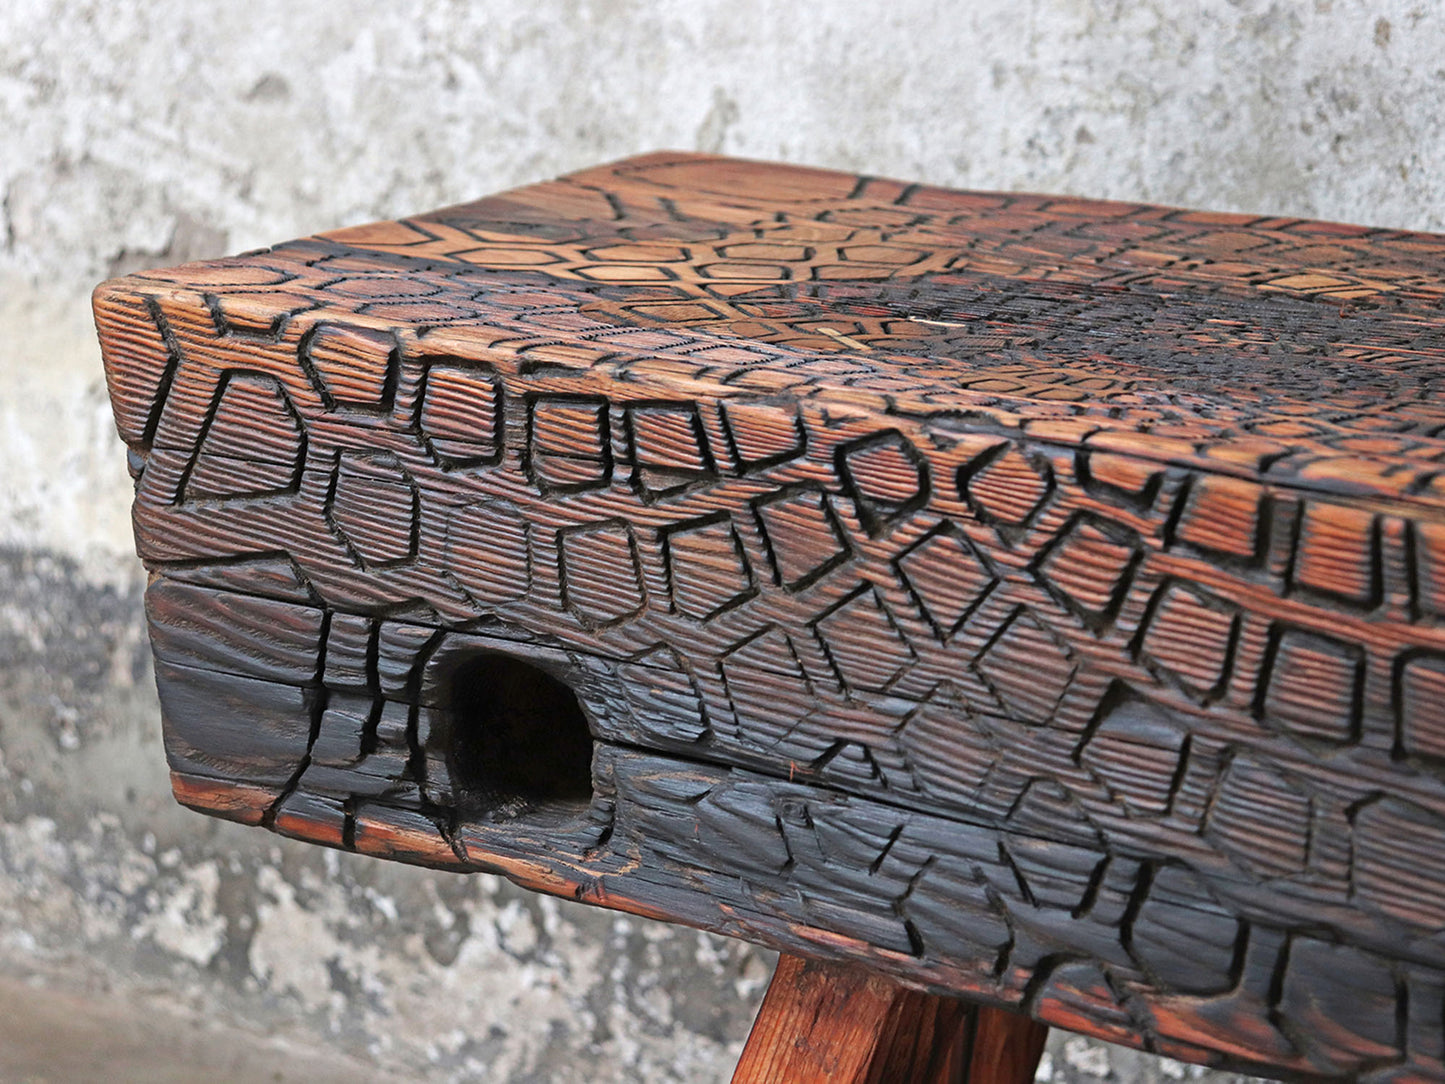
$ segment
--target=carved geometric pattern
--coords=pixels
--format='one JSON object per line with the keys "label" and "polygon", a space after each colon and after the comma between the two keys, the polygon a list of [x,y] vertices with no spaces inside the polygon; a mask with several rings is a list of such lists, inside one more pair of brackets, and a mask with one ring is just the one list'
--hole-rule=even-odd
{"label": "carved geometric pattern", "polygon": [[481,502],[456,508],[448,521],[445,551],[446,568],[479,603],[490,604],[513,601],[525,595],[529,587],[530,571],[528,544],[529,525],[518,509],[502,503]]}
{"label": "carved geometric pattern", "polygon": [[465,462],[494,462],[500,453],[501,422],[500,386],[495,376],[483,370],[448,364],[434,364],[428,368],[420,421],[422,431],[437,452],[450,459]]}
{"label": "carved geometric pattern", "polygon": [[1117,608],[1139,553],[1138,544],[1131,534],[1100,520],[1082,518],[1073,522],[1050,548],[1040,567],[1046,579],[1083,613],[1098,620],[1109,615]]}
{"label": "carved geometric pattern", "polygon": [[605,485],[610,479],[611,465],[606,404],[602,402],[548,396],[532,404],[530,423],[530,463],[539,480],[548,487],[559,489],[577,489]]}
{"label": "carved geometric pattern", "polygon": [[898,558],[898,565],[903,578],[919,599],[926,613],[946,637],[954,632],[996,580],[986,561],[968,541],[955,532],[946,530],[927,537]]}
{"label": "carved geometric pattern", "polygon": [[666,534],[666,544],[674,603],[681,612],[699,620],[707,620],[726,608],[756,593],[750,570],[731,518],[714,518],[691,524],[685,524]]}
{"label": "carved geometric pattern", "polygon": [[770,628],[733,649],[721,659],[721,674],[737,723],[739,737],[751,744],[768,746],[799,724],[813,709],[812,691],[790,637],[777,628]]}
{"label": "carved geometric pattern", "polygon": [[[1036,196],[972,193],[692,156],[662,154],[413,219],[355,227],[234,259],[120,279],[95,294],[109,389],[136,483],[136,543],[155,579],[147,597],[175,791],[189,805],[335,846],[453,869],[499,869],[530,886],[732,931],[788,951],[848,959],[1187,1060],[1221,1060],[1268,1074],[1445,1078],[1439,1032],[1445,880],[1445,397],[1431,340],[1445,297],[1445,241],[1423,234]],[[593,804],[555,822],[494,822],[457,804],[445,698],[447,658],[479,651],[531,658],[576,691],[594,740]]]}
{"label": "carved geometric pattern", "polygon": [[1080,760],[1117,794],[1126,809],[1139,816],[1162,814],[1168,809],[1186,748],[1187,732],[1177,721],[1161,710],[1136,696],[1126,693],[1115,700],[1109,700],[1101,710],[1101,716],[1080,756]]}
{"label": "carved geometric pattern", "polygon": [[1286,973],[1280,999],[1280,1008],[1318,1036],[1339,1063],[1363,1066],[1377,1059],[1390,1058],[1397,1049],[1399,1024],[1394,1017],[1399,997],[1397,981],[1386,963],[1356,948],[1303,937],[1290,946],[1292,966]]}
{"label": "carved geometric pattern", "polygon": [[1406,752],[1416,755],[1445,757],[1445,653],[1430,655],[1417,655],[1404,661],[1400,671],[1399,692],[1399,720],[1400,740]]}
{"label": "carved geometric pattern", "polygon": [[1417,577],[1416,592],[1420,607],[1426,612],[1438,616],[1445,616],[1445,524],[1432,524],[1418,523],[1413,526],[1413,539],[1415,546]]}
{"label": "carved geometric pattern", "polygon": [[650,492],[664,492],[682,486],[710,472],[710,461],[697,409],[689,403],[638,408],[632,410],[629,415],[635,446],[635,455],[642,484]]}
{"label": "carved geometric pattern", "polygon": [[1363,687],[1363,652],[1359,647],[1330,638],[1287,629],[1278,636],[1272,666],[1265,681],[1264,712],[1266,718],[1299,736],[1343,742],[1356,738]]}
{"label": "carved geometric pattern", "polygon": [[985,456],[982,463],[971,464],[961,480],[967,497],[981,515],[1014,526],[1024,524],[1044,502],[1052,487],[1052,477],[1046,466],[1033,463],[1010,444]]}
{"label": "carved geometric pattern", "polygon": [[961,709],[957,697],[943,686],[932,692],[904,722],[902,728],[902,744],[922,785],[927,790],[945,798],[965,802],[975,797],[999,757],[998,747],[976,720]]}
{"label": "carved geometric pattern", "polygon": [[1035,778],[1029,780],[1013,802],[1007,816],[1007,827],[1026,837],[1034,839],[1056,838],[1060,843],[1072,843],[1099,849],[1099,834],[1071,793],[1055,780]]}
{"label": "carved geometric pattern", "polygon": [[287,491],[295,487],[305,444],[302,427],[277,380],[268,376],[240,374],[227,381],[210,418],[184,488],[184,498],[192,500],[263,496]]}
{"label": "carved geometric pattern", "polygon": [[324,682],[329,689],[366,690],[371,682],[369,659],[375,632],[373,621],[360,615],[340,613],[334,614],[327,628]]}
{"label": "carved geometric pattern", "polygon": [[1153,877],[1148,893],[1133,920],[1131,947],[1141,964],[1157,979],[1187,995],[1203,995],[1221,993],[1234,985],[1233,967],[1243,923],[1211,899],[1199,877],[1177,867],[1165,867]]}
{"label": "carved geometric pattern", "polygon": [[1233,856],[1265,876],[1282,876],[1301,872],[1306,865],[1311,811],[1309,800],[1274,768],[1248,755],[1240,755],[1231,761],[1225,770],[1209,815],[1206,835]]}
{"label": "carved geometric pattern", "polygon": [[1376,574],[1373,514],[1361,510],[1309,501],[1304,511],[1294,572],[1294,580],[1301,585],[1331,594],[1360,605],[1368,605],[1374,596]]}
{"label": "carved geometric pattern", "polygon": [[350,325],[319,324],[304,346],[302,356],[319,376],[326,396],[335,404],[352,409],[373,410],[385,409],[395,381],[393,358],[396,346],[392,337],[382,332]]}
{"label": "carved geometric pattern", "polygon": [[821,618],[816,627],[824,645],[847,686],[855,689],[881,691],[897,678],[916,657],[883,607],[876,593],[866,589]]}
{"label": "carved geometric pattern", "polygon": [[1207,476],[1197,480],[1192,486],[1177,529],[1177,537],[1201,548],[1242,558],[1254,557],[1259,544],[1259,527],[1263,491],[1259,485],[1236,478]]}
{"label": "carved geometric pattern", "polygon": [[795,410],[782,406],[727,401],[721,404],[737,459],[748,468],[760,468],[788,459],[802,451],[805,439],[803,427]]}
{"label": "carved geometric pattern", "polygon": [[916,506],[926,498],[922,459],[901,434],[889,431],[842,451],[840,479],[853,493],[861,516],[871,532],[876,533],[895,518]]}
{"label": "carved geometric pattern", "polygon": [[603,624],[617,621],[635,614],[645,603],[641,568],[635,539],[631,528],[626,523],[611,523],[570,529],[560,534],[558,547],[565,605],[587,621]]}
{"label": "carved geometric pattern", "polygon": [[1171,583],[1156,598],[1142,640],[1142,655],[1196,695],[1210,694],[1224,681],[1236,631],[1237,617],[1209,595],[1189,585]]}
{"label": "carved geometric pattern", "polygon": [[342,453],[334,487],[330,512],[334,524],[363,562],[375,566],[398,563],[415,556],[417,547],[418,496],[415,483],[392,455],[349,452]]}
{"label": "carved geometric pattern", "polygon": [[1419,929],[1437,931],[1445,922],[1445,825],[1445,818],[1396,798],[1382,798],[1366,805],[1354,815],[1356,855],[1353,886],[1358,895],[1375,907]]}
{"label": "carved geometric pattern", "polygon": [[1086,460],[1087,477],[1135,504],[1151,499],[1151,491],[1156,488],[1162,476],[1161,465],[1123,455],[1104,452],[1090,453]]}
{"label": "carved geometric pattern", "polygon": [[619,667],[618,673],[630,707],[639,727],[658,740],[684,744],[693,743],[704,737],[708,730],[706,714],[695,682],[680,663],[678,655],[663,646]]}
{"label": "carved geometric pattern", "polygon": [[1102,861],[1096,849],[1071,846],[1023,837],[1005,844],[1005,853],[1026,896],[1035,906],[1050,907],[1072,912],[1081,909],[1095,881]]}
{"label": "carved geometric pattern", "polygon": [[1029,611],[1021,609],[1012,614],[993,638],[975,664],[980,674],[997,693],[1010,717],[1027,722],[1037,722],[1050,719],[1069,684],[1075,666],[1068,652],[1054,635]]}
{"label": "carved geometric pattern", "polygon": [[846,559],[847,551],[845,540],[823,492],[815,487],[776,494],[756,504],[755,509],[773,556],[780,582],[789,589],[797,590],[816,580]]}

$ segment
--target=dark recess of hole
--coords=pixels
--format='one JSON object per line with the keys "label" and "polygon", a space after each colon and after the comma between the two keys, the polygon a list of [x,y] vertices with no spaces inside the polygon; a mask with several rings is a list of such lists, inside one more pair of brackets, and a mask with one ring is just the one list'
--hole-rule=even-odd
{"label": "dark recess of hole", "polygon": [[533,665],[505,655],[483,653],[462,663],[452,672],[447,706],[450,717],[449,767],[462,812],[508,817],[544,812],[581,811],[591,800],[592,739],[585,716],[574,693],[561,681]]}

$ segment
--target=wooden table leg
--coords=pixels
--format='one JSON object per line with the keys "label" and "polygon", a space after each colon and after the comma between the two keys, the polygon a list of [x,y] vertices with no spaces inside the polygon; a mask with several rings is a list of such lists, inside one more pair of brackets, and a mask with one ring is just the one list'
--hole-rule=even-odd
{"label": "wooden table leg", "polygon": [[732,1084],[807,1084],[824,1081],[839,1084],[888,1084],[892,1081],[925,1084],[1022,1084],[1033,1079],[1048,1028],[1022,1015],[910,990],[859,967],[810,961],[783,955],[779,963],[734,1075]]}

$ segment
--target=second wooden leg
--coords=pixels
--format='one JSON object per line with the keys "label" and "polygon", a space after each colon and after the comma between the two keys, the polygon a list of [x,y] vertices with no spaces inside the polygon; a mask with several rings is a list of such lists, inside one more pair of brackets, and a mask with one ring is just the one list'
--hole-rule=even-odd
{"label": "second wooden leg", "polygon": [[844,1084],[882,1084],[900,1082],[927,1084],[1022,1084],[1033,1079],[1047,1033],[1046,1027],[1017,1014],[909,990],[857,966],[820,963],[783,955],[733,1077],[733,1084],[806,1084],[829,1081]]}

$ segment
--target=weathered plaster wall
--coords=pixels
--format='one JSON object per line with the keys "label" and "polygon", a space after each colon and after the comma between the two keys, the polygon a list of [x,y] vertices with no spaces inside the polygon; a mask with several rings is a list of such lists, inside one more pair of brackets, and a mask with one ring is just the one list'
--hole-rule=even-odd
{"label": "weathered plaster wall", "polygon": [[[795,3],[767,0],[350,3],[6,0],[0,7],[0,1010],[53,1042],[0,1042],[0,1079],[22,1078],[46,1062],[51,1079],[93,1079],[76,1054],[114,1039],[118,1069],[169,1043],[216,1078],[595,1080],[725,1078],[770,968],[766,956],[736,944],[528,896],[492,879],[433,875],[306,848],[183,813],[169,802],[128,528],[128,485],[108,414],[85,299],[90,286],[112,272],[241,250],[314,230],[420,210],[628,153],[665,146],[725,151],[974,187],[1029,188],[1440,229],[1445,223],[1445,19],[1426,3],[1019,0]],[[1056,1080],[1193,1076],[1192,1071],[1056,1036],[1044,1069]]]}

